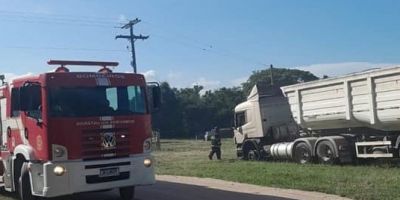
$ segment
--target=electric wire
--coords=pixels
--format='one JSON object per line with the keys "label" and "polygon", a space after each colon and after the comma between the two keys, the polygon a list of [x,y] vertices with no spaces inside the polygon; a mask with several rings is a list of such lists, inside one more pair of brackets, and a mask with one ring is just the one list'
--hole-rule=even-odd
{"label": "electric wire", "polygon": [[[58,25],[81,26],[81,27],[112,28],[117,28],[123,24],[120,20],[102,17],[69,15],[61,14],[51,14],[32,12],[12,11],[0,10],[0,21],[16,22],[23,23],[51,24]],[[149,28],[158,30],[160,31],[152,31],[151,35],[168,42],[170,42],[181,45],[186,47],[195,49],[227,58],[249,62],[259,65],[266,65],[262,62],[225,49],[220,49],[214,45],[197,40],[182,34],[175,34],[174,37],[170,37],[163,34],[158,34],[157,32],[167,33],[171,31],[162,30],[158,28],[152,23],[146,20],[142,22],[149,24]],[[53,47],[41,47],[19,46],[9,46],[7,47],[0,47],[0,48],[17,49],[45,50],[84,51],[93,51],[116,52],[128,52],[124,50],[95,49],[79,48]]]}
{"label": "electric wire", "polygon": [[117,52],[119,53],[124,52],[128,53],[130,52],[126,50],[112,49],[105,49],[87,48],[77,48],[59,47],[41,47],[23,46],[3,46],[5,47],[0,47],[0,49],[15,49],[34,50],[49,50],[68,51],[85,51],[104,52]]}

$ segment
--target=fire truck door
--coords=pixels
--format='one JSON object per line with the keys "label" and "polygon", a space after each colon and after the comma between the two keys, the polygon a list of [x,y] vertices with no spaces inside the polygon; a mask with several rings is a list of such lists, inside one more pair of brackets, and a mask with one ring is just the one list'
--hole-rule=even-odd
{"label": "fire truck door", "polygon": [[23,130],[23,134],[21,134],[21,141],[26,145],[31,146],[34,151],[36,157],[40,157],[45,156],[45,143],[43,140],[45,139],[44,134],[45,126],[43,120],[43,115],[42,110],[43,106],[42,99],[42,89],[40,85],[28,85],[30,86],[25,86],[21,88],[21,97],[23,97],[21,100],[22,119],[24,126]]}

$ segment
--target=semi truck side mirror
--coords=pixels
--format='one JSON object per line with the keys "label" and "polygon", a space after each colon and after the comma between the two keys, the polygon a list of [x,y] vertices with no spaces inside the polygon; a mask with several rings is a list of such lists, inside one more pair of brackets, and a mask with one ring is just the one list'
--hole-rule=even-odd
{"label": "semi truck side mirror", "polygon": [[156,112],[160,110],[161,106],[161,90],[159,84],[155,82],[151,82],[149,83],[148,84],[148,100],[151,113],[152,112]]}

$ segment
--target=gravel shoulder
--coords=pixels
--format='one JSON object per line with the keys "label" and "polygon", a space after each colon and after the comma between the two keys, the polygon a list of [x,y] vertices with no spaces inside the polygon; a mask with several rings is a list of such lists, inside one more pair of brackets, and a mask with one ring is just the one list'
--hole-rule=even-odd
{"label": "gravel shoulder", "polygon": [[304,191],[291,189],[284,189],[253,185],[226,181],[208,178],[188,177],[181,176],[161,175],[157,175],[156,179],[160,181],[192,185],[201,186],[221,190],[233,192],[238,192],[250,194],[264,195],[280,197],[293,199],[306,200],[318,200],[322,199],[327,200],[350,200],[347,198],[341,197],[339,196],[315,192]]}

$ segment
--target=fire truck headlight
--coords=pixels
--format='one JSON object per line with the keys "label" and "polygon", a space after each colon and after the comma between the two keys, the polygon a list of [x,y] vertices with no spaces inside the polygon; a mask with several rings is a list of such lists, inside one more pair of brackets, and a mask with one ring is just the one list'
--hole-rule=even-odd
{"label": "fire truck headlight", "polygon": [[152,164],[152,160],[148,158],[144,159],[144,166],[146,167],[150,167]]}
{"label": "fire truck headlight", "polygon": [[68,159],[68,155],[67,155],[68,153],[66,147],[65,147],[61,145],[53,144],[52,147],[52,155],[53,155],[52,157],[54,161],[59,161],[66,160]]}
{"label": "fire truck headlight", "polygon": [[62,166],[57,165],[54,169],[53,171],[55,175],[60,176],[64,175],[66,171],[66,169]]}
{"label": "fire truck headlight", "polygon": [[144,153],[149,152],[151,151],[151,139],[146,139],[143,144],[143,152],[146,152]]}

